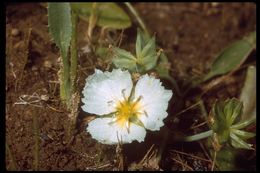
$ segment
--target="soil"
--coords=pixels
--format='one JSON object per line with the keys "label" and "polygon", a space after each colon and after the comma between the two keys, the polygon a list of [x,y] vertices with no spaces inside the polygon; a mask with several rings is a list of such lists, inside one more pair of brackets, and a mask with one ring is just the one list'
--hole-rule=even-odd
{"label": "soil", "polygon": [[[51,40],[48,30],[47,10],[44,3],[11,3],[6,6],[6,113],[6,144],[7,148],[6,157],[6,170],[118,170],[121,157],[116,154],[116,146],[103,145],[94,140],[85,130],[89,117],[80,109],[76,133],[70,143],[66,143],[66,127],[69,121],[68,112],[59,99],[59,83],[58,76],[60,57],[59,50]],[[256,29],[256,5],[252,3],[133,3],[150,32],[156,34],[156,41],[166,54],[171,64],[171,74],[181,86],[193,77],[199,77],[206,73],[217,55],[232,42],[241,38]],[[170,151],[176,150],[190,152],[205,158],[200,143],[172,143],[165,150],[159,167],[163,170],[208,170],[210,166],[201,161],[184,157],[185,163],[189,165],[189,169],[173,160],[171,160]],[[238,97],[244,80],[244,71],[240,71],[229,78],[219,86],[204,96],[207,112],[217,98],[224,99],[234,97]],[[124,155],[127,159],[127,165],[135,170],[134,163],[138,163],[144,156],[152,145],[159,146],[162,132],[158,134],[151,134],[147,136],[145,144],[134,143],[126,145]],[[79,61],[78,90],[81,91],[85,84],[85,80],[88,75],[93,73],[94,68],[104,68],[103,61],[93,56],[79,54]],[[121,46],[129,50],[133,49],[135,41],[137,23],[134,18],[134,25],[124,31]],[[191,132],[190,128],[191,124],[198,124],[202,122],[202,117],[192,115],[193,111],[187,114],[188,123],[183,123],[185,119],[180,119],[179,126],[186,132]],[[81,21],[79,25],[79,47],[84,44],[81,34],[85,32],[87,24]],[[21,103],[21,99],[27,100],[31,96],[38,96],[36,103]],[[114,32],[116,38],[120,35],[121,31]],[[192,100],[188,100],[184,105],[189,106]],[[175,153],[174,157],[178,159],[179,155]],[[39,160],[35,159],[38,154]]]}

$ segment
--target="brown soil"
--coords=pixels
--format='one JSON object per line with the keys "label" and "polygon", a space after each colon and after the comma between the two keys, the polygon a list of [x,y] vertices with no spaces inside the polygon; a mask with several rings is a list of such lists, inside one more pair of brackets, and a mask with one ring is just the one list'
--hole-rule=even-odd
{"label": "brown soil", "polygon": [[[67,146],[65,132],[68,121],[68,113],[59,99],[59,85],[58,81],[59,59],[59,50],[51,40],[48,29],[47,9],[40,3],[19,3],[15,4],[7,4],[6,9],[6,108],[6,143],[10,152],[6,152],[6,170],[18,169],[23,170],[117,170],[119,159],[116,154],[116,146],[103,145],[95,141],[85,130],[87,123],[86,114],[80,110],[77,131],[71,143]],[[197,77],[206,73],[217,54],[235,40],[239,39],[250,32],[256,30],[256,5],[252,3],[136,3],[134,6],[149,29],[151,33],[156,33],[156,39],[159,46],[164,49],[171,63],[171,74],[181,84],[193,77]],[[243,84],[244,73],[237,73],[215,90],[205,96],[207,110],[216,98],[222,98],[237,97]],[[85,84],[85,78],[93,72],[94,67],[102,68],[102,63],[94,57],[81,56],[79,60],[79,73],[78,88],[80,92]],[[140,161],[153,143],[160,145],[153,140],[161,138],[155,135],[150,140],[148,136],[144,147],[136,143],[126,145],[126,155],[128,163]],[[171,144],[166,150],[162,160],[161,169],[181,170],[184,168],[175,163],[170,162],[167,154],[170,150],[187,146],[192,144]],[[136,32],[135,26],[124,32],[122,47],[132,49],[134,45]],[[33,95],[35,93],[41,96],[46,94],[49,98],[32,104],[16,104],[23,95]],[[199,162],[189,162],[193,170],[207,170],[208,166]],[[34,162],[37,151],[39,156],[38,164]],[[39,151],[35,146],[35,141],[39,141]],[[191,124],[184,124],[183,129],[188,128]],[[201,119],[192,118],[192,123]],[[191,148],[185,152],[194,152]],[[85,26],[78,29],[84,31]]]}

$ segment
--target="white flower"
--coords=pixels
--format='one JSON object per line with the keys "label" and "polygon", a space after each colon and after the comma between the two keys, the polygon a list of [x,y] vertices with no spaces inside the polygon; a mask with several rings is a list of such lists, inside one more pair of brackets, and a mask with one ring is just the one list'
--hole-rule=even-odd
{"label": "white flower", "polygon": [[141,76],[134,88],[130,73],[127,71],[123,71],[119,69],[115,69],[111,72],[103,72],[96,69],[94,74],[89,76],[86,80],[86,84],[83,91],[84,98],[82,98],[83,105],[82,109],[88,113],[95,114],[99,116],[88,124],[87,131],[96,139],[100,142],[106,144],[117,144],[119,140],[123,143],[130,143],[135,140],[139,142],[145,141],[146,129],[148,129],[153,131],[161,129],[159,128],[164,125],[163,120],[168,115],[166,111],[168,106],[168,102],[172,96],[172,91],[164,89],[159,79],[146,75]]}

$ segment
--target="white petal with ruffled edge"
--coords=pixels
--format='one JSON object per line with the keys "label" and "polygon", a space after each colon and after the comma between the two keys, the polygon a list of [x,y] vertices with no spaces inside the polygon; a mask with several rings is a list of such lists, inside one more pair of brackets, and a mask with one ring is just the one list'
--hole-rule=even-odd
{"label": "white petal with ruffled edge", "polygon": [[142,97],[140,101],[140,103],[141,107],[139,111],[143,113],[137,117],[139,117],[139,118],[143,123],[145,127],[146,128],[153,131],[158,130],[164,125],[163,120],[163,119],[167,117],[168,113],[166,111],[168,106],[168,102],[172,96],[172,94],[173,94],[171,90],[166,90],[161,84],[160,80],[153,77],[149,77],[146,73],[146,75],[141,76],[136,85],[134,98],[136,99],[140,97],[141,96]]}
{"label": "white petal with ruffled edge", "polygon": [[123,128],[119,127],[117,123],[109,123],[113,121],[113,119],[111,118],[96,118],[95,120],[91,121],[88,125],[87,130],[91,135],[93,138],[104,144],[116,144],[118,143],[118,139],[123,143],[130,143],[135,140],[139,142],[143,142],[146,135],[146,130],[142,127],[131,123],[129,129],[129,134],[124,126]]}
{"label": "white petal with ruffled edge", "polygon": [[116,69],[111,72],[107,72],[103,73],[103,72],[99,70],[95,70],[94,74],[89,76],[86,80],[86,84],[82,92],[84,96],[81,101],[85,104],[81,108],[86,112],[98,115],[102,115],[109,114],[115,111],[115,104],[119,101],[123,100],[125,95],[126,98],[128,98],[131,92],[133,84],[132,82],[130,73],[127,71],[123,71],[120,69]]}

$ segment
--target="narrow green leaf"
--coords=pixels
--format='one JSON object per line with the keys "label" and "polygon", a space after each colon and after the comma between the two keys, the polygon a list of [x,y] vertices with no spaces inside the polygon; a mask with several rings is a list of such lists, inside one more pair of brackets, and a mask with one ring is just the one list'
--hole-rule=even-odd
{"label": "narrow green leaf", "polygon": [[127,59],[124,59],[116,58],[112,60],[113,64],[118,68],[124,68],[132,72],[137,72],[137,66],[135,62],[131,60]]}
{"label": "narrow green leaf", "polygon": [[158,58],[155,47],[155,39],[154,37],[149,40],[149,41],[142,50],[140,56],[139,55],[138,60],[139,64],[144,66],[145,72],[149,70],[150,70],[155,67],[157,62]]}
{"label": "narrow green leaf", "polygon": [[218,139],[221,144],[227,142],[229,137],[229,133],[230,133],[229,127],[226,120],[226,116],[224,112],[223,111],[225,103],[221,101],[217,101],[213,107],[213,111],[212,111],[214,119],[214,122],[212,126],[212,130],[217,134]]}
{"label": "narrow green leaf", "polygon": [[144,43],[144,41],[142,37],[140,29],[137,29],[137,33],[136,46],[136,55],[138,58],[141,54],[141,51],[143,47]]}
{"label": "narrow green leaf", "polygon": [[112,61],[114,65],[118,68],[125,68],[131,71],[136,71],[136,58],[129,52],[119,48],[114,47],[113,49],[114,53],[114,56]]}
{"label": "narrow green leaf", "polygon": [[72,26],[71,15],[71,11],[69,3],[48,3],[48,19],[49,29],[52,36],[56,44],[60,49],[62,57],[62,64],[59,76],[61,80],[60,87],[60,92],[61,100],[66,100],[68,105],[70,97],[70,71],[68,55],[68,47],[69,49],[72,33]]}
{"label": "narrow green leaf", "polygon": [[209,138],[208,137],[213,135],[213,131],[211,130],[203,132],[193,135],[189,136],[181,136],[179,140],[182,141],[188,142],[197,141],[205,138]]}
{"label": "narrow green leaf", "polygon": [[227,108],[233,111],[229,111],[232,112],[228,120],[229,121],[229,125],[231,125],[236,122],[238,122],[238,120],[240,120],[243,108],[243,103],[238,100],[234,98],[233,98],[228,102],[231,102],[231,105],[229,106],[232,106]]}
{"label": "narrow green leaf", "polygon": [[231,117],[233,114],[234,107],[237,105],[235,105],[236,101],[235,103],[234,98],[230,99],[232,100],[227,100],[225,103],[224,110],[225,116],[226,114],[226,119],[230,122],[230,126],[232,123],[230,121]]}
{"label": "narrow green leaf", "polygon": [[212,127],[213,129],[216,133],[224,130],[227,125],[226,124],[226,119],[225,115],[223,111],[224,106],[224,102],[218,100],[218,102],[217,100],[213,107],[213,111],[212,111],[214,119],[213,127]]}
{"label": "narrow green leaf", "polygon": [[[97,3],[97,13],[98,17],[97,21],[97,25],[101,27],[108,27],[116,29],[123,29],[127,28],[131,26],[131,21],[129,17],[124,11],[123,9],[119,7],[116,3],[112,3],[110,2],[108,3]],[[88,21],[91,13],[92,5],[94,3],[87,2],[81,3],[71,3],[71,7],[73,11],[74,11],[84,20]]]}
{"label": "narrow green leaf", "polygon": [[251,52],[255,47],[255,33],[256,32],[252,33],[247,37],[241,40],[235,42],[228,47],[223,50],[213,63],[211,68],[209,72],[203,79],[203,81],[207,81],[209,79],[218,75],[221,75],[229,72],[236,69],[237,68],[243,63]]}
{"label": "narrow green leaf", "polygon": [[244,84],[243,88],[240,95],[240,101],[242,101],[244,106],[244,110],[242,115],[241,116],[241,120],[249,119],[254,116],[256,116],[256,70],[255,66],[249,66],[247,70],[246,78]]}
{"label": "narrow green leaf", "polygon": [[137,32],[136,46],[136,50],[137,64],[141,73],[144,73],[151,69],[155,67],[158,59],[158,56],[156,52],[155,37],[149,38],[149,36],[138,29]]}
{"label": "narrow green leaf", "polygon": [[155,37],[152,37],[142,49],[140,56],[140,57],[144,57],[152,54],[156,54],[155,43]]}
{"label": "narrow green leaf", "polygon": [[238,136],[243,139],[248,139],[254,137],[255,137],[256,134],[254,133],[248,132],[241,130],[236,129],[232,129],[231,132],[232,132]]}
{"label": "narrow green leaf", "polygon": [[144,70],[146,70],[143,72],[147,72],[147,71],[152,69],[156,66],[158,58],[159,57],[155,54],[156,55],[150,55],[149,57],[149,55],[145,57],[141,60],[142,64],[140,64],[144,66]]}
{"label": "narrow green leaf", "polygon": [[232,128],[237,129],[242,129],[255,122],[256,122],[256,117],[253,117],[247,120],[245,120],[241,122],[231,126]]}
{"label": "narrow green leaf", "polygon": [[159,58],[158,64],[155,69],[156,69],[156,70],[160,77],[165,78],[166,78],[170,77],[169,70],[169,65],[170,65],[168,61],[168,59],[164,53],[162,53]]}
{"label": "narrow green leaf", "polygon": [[115,56],[120,58],[127,59],[131,60],[136,61],[136,58],[129,52],[123,49],[117,48],[118,47],[113,47],[113,50],[115,54]]}
{"label": "narrow green leaf", "polygon": [[68,50],[70,43],[72,32],[71,12],[70,6],[69,3],[48,3],[48,19],[49,29],[52,36],[56,45],[60,48],[62,53],[64,56],[67,55]]}
{"label": "narrow green leaf", "polygon": [[247,149],[252,149],[251,145],[252,147],[252,145],[245,142],[234,134],[232,133],[230,134],[231,140],[231,145],[236,148]]}

